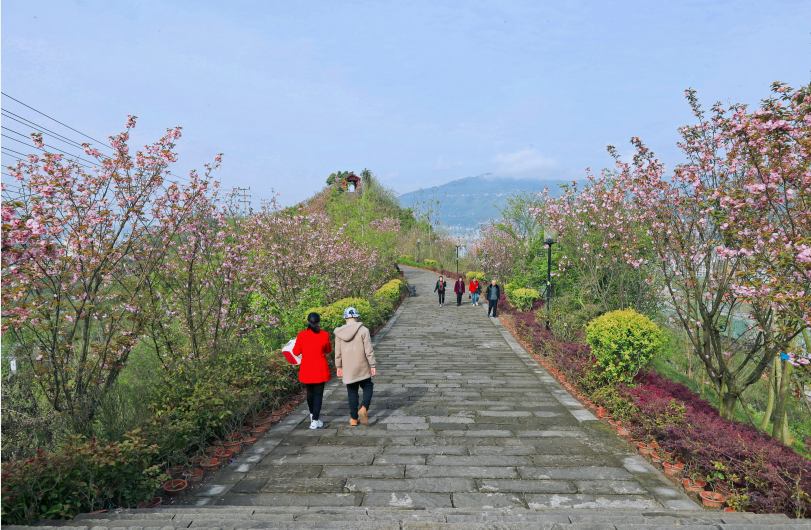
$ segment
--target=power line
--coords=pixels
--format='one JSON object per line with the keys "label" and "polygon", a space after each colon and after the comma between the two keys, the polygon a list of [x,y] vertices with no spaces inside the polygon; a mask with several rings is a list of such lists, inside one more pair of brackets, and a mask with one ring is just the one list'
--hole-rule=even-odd
{"label": "power line", "polygon": [[[15,121],[21,124],[32,128],[41,133],[44,131],[59,138],[63,141],[74,145],[80,148],[85,148],[80,143],[70,139],[69,138],[58,133],[56,133],[44,127],[5,109],[1,109],[0,112],[5,113],[3,116],[8,119]],[[112,148],[106,145],[102,144],[99,146],[112,150]]]}
{"label": "power line", "polygon": [[[78,155],[61,150],[55,147],[48,144],[43,144],[50,148],[58,151],[66,155],[71,156],[79,160],[82,160],[90,164],[94,164],[95,162],[85,159]],[[18,135],[24,138],[28,138],[26,135],[10,129],[4,126],[0,126],[1,128]],[[3,134],[4,137],[17,141],[26,145],[31,145],[26,142],[21,141]]]}
{"label": "power line", "polygon": [[[4,134],[0,134],[0,136],[4,137],[9,139],[20,143],[24,145],[30,145],[26,143],[16,139]],[[22,153],[17,152],[3,146],[3,149],[17,153],[23,156],[27,157],[29,155],[22,155]],[[74,162],[78,165],[85,167],[89,169],[93,169],[92,167],[78,162]],[[46,152],[45,149],[40,148],[33,146],[34,148],[44,152]],[[69,154],[64,152],[63,152],[65,154]],[[52,148],[55,149],[57,148]]]}
{"label": "power line", "polygon": [[69,126],[26,104],[12,97],[5,93],[1,92],[0,93],[1,94],[42,115],[50,119],[59,124],[64,126],[85,137],[99,143],[103,143]]}

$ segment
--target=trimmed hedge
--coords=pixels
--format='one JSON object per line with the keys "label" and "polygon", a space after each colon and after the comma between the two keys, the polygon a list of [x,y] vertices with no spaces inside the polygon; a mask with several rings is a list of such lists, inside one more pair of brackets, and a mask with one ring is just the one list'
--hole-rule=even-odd
{"label": "trimmed hedge", "polygon": [[594,320],[586,327],[586,336],[592,352],[598,363],[604,370],[606,378],[617,381],[631,382],[642,367],[660,353],[664,344],[664,335],[661,329],[646,316],[639,313],[632,309],[610,311]]}
{"label": "trimmed hedge", "polygon": [[530,311],[532,308],[533,304],[541,298],[539,293],[535,289],[519,288],[518,289],[514,289],[507,293],[507,297],[510,301],[518,310],[523,312]]}
{"label": "trimmed hedge", "polygon": [[468,272],[467,272],[465,276],[468,281],[472,280],[474,277],[481,283],[485,283],[486,281],[486,276],[484,272],[472,271]]}
{"label": "trimmed hedge", "polygon": [[424,262],[426,266],[431,267],[436,267],[438,266],[438,262],[436,260],[430,259],[425,259]]}

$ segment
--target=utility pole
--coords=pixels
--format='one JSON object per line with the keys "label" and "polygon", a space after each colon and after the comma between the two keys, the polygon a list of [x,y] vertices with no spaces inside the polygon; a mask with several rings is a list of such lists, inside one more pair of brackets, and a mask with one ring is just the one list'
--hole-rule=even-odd
{"label": "utility pole", "polygon": [[242,192],[242,199],[238,201],[243,204],[243,215],[247,215],[249,212],[253,212],[250,206],[251,202],[251,195],[247,192],[251,190],[251,187],[243,188],[238,187],[237,189]]}

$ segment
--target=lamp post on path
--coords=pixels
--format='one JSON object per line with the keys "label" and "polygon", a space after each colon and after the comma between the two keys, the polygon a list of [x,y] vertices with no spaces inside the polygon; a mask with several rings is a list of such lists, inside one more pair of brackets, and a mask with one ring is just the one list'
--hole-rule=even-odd
{"label": "lamp post on path", "polygon": [[417,263],[420,263],[420,247],[421,241],[419,238],[417,241]]}
{"label": "lamp post on path", "polygon": [[552,282],[551,281],[552,253],[552,245],[556,243],[557,231],[548,227],[544,227],[544,245],[548,246],[547,274],[546,297],[546,330],[550,331],[550,309]]}
{"label": "lamp post on path", "polygon": [[461,245],[457,245],[455,246],[456,250],[456,270],[457,276],[459,273],[459,250],[465,247]]}

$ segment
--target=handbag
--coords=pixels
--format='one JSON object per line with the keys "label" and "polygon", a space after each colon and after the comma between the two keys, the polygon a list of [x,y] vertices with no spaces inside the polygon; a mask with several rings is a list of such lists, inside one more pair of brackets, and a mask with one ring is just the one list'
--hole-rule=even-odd
{"label": "handbag", "polygon": [[282,352],[288,362],[293,365],[300,365],[301,361],[302,355],[295,355],[293,352],[296,342],[295,338],[289,341],[282,349]]}

